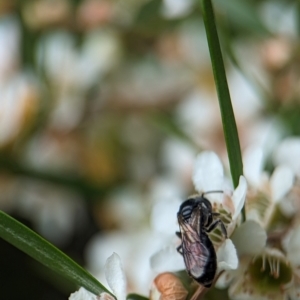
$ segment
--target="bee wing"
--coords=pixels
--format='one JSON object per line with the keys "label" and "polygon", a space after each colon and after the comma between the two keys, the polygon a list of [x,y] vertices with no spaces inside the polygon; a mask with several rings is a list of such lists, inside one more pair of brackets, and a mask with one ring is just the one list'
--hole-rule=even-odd
{"label": "bee wing", "polygon": [[200,239],[199,232],[187,222],[183,219],[179,217],[179,224],[182,236],[182,250],[185,264],[187,270],[190,275],[196,279],[202,276],[204,272],[207,261],[210,256],[210,254],[208,250],[205,246]]}

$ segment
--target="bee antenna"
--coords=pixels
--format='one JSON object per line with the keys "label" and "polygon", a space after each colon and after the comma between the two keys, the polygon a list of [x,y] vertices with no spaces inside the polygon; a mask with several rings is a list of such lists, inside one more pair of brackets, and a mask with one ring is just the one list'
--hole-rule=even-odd
{"label": "bee antenna", "polygon": [[202,193],[202,197],[207,194],[216,193],[224,193],[224,191],[220,190],[216,190],[214,191],[210,191]]}

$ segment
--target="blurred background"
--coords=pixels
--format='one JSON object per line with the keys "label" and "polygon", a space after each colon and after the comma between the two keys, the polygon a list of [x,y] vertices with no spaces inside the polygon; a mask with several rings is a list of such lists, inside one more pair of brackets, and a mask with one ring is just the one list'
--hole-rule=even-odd
{"label": "blurred background", "polygon": [[[175,239],[174,233],[177,229],[176,215],[179,205],[193,190],[191,176],[195,155],[202,150],[216,151],[226,163],[227,159],[219,111],[205,33],[198,1],[189,0],[0,0],[0,208],[36,231],[84,266],[105,284],[103,268],[106,258],[116,251],[122,259],[128,280],[128,291],[147,295],[154,275],[149,264],[150,256]],[[300,135],[300,56],[299,52],[300,6],[298,1],[262,0],[214,0],[214,4],[219,33],[224,54],[229,85],[239,132],[242,150],[252,146],[262,146],[268,158],[267,167],[272,170],[272,152],[283,138]],[[2,240],[0,240],[1,299],[45,299],[65,299],[77,288],[45,268]]]}

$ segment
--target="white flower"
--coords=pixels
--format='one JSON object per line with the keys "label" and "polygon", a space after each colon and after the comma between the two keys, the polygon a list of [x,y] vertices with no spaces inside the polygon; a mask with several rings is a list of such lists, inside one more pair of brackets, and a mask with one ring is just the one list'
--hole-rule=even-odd
{"label": "white flower", "polygon": [[238,255],[240,262],[238,268],[233,268],[222,273],[217,282],[216,285],[219,288],[223,288],[228,287],[231,282],[241,277],[244,270],[246,270],[246,266],[252,258],[256,255],[260,254],[266,245],[267,237],[265,230],[257,223],[251,220],[245,222],[235,230],[232,236],[232,241],[234,245]]}
{"label": "white flower", "polygon": [[294,292],[297,285],[293,284],[294,279],[293,274],[293,268],[283,252],[275,248],[271,248],[267,247],[259,254],[252,258],[250,257],[244,257],[241,261],[241,265],[230,286],[228,292],[230,299],[235,300],[246,299],[253,300],[260,299],[264,300],[273,299],[279,300],[284,299],[284,300],[291,299],[299,299],[299,296],[291,298],[289,296]]}
{"label": "white flower", "polygon": [[228,287],[228,294],[231,300],[247,299],[252,300],[260,299],[264,300],[271,299],[275,300],[288,299],[300,299],[300,285],[298,281],[299,275],[298,269],[300,265],[299,255],[300,245],[299,239],[300,235],[300,226],[295,228],[290,218],[284,219],[277,208],[281,208],[281,212],[284,212],[283,207],[285,207],[287,202],[287,196],[293,187],[294,183],[294,174],[290,167],[286,165],[278,165],[270,177],[262,168],[263,164],[263,151],[258,148],[253,148],[245,153],[244,168],[245,174],[250,183],[250,189],[248,190],[246,212],[247,220],[235,230],[231,237],[239,257],[239,265],[238,269],[223,272],[217,282],[216,286],[221,288]]}
{"label": "white flower", "polygon": [[[106,260],[105,269],[105,274],[107,282],[109,286],[113,292],[117,300],[126,300],[126,279],[125,275],[119,255],[114,253]],[[82,287],[78,291],[70,295],[69,300],[115,300],[115,298],[109,294],[104,292],[97,296],[88,291]]]}
{"label": "white flower", "polygon": [[266,246],[267,238],[266,232],[256,223],[250,220],[242,224],[233,234],[232,239],[239,255],[240,264],[238,269],[224,272],[218,280],[216,286],[220,288],[224,288],[229,286],[228,292],[230,299],[235,300],[246,299],[253,300],[260,299],[264,300],[273,299],[300,299],[298,294],[300,286],[299,287],[295,276],[298,264],[289,257],[289,252],[294,259],[298,257],[300,243],[295,240],[299,237],[299,233],[295,232],[289,236],[295,241],[292,245],[287,243],[288,247],[285,249],[288,254],[286,257],[282,251],[272,247]]}
{"label": "white flower", "polygon": [[184,16],[185,16],[192,10],[193,2],[192,0],[164,0],[163,3],[162,12],[164,16],[164,17],[172,19],[173,18],[178,18]]}
{"label": "white flower", "polygon": [[202,153],[197,156],[196,161],[194,166],[193,181],[196,190],[200,193],[217,190],[222,190],[225,188],[224,175],[223,167],[221,162],[217,155],[213,152],[207,152]]}
{"label": "white flower", "polygon": [[294,181],[294,174],[291,168],[287,165],[282,164],[276,167],[271,176],[262,170],[263,164],[263,154],[261,149],[257,148],[252,148],[246,152],[245,157],[244,166],[245,174],[250,183],[250,191],[248,195],[248,200],[246,210],[247,219],[253,219],[265,228],[267,228],[271,220],[277,206],[278,205],[284,213],[286,206],[286,201],[282,201],[292,188]]}
{"label": "white flower", "polygon": [[193,176],[193,180],[195,188],[200,195],[204,193],[216,191],[220,191],[223,193],[211,193],[204,196],[207,198],[217,210],[224,209],[231,215],[227,229],[229,237],[232,232],[233,232],[234,228],[245,202],[247,187],[247,183],[244,177],[242,175],[240,178],[238,187],[233,191],[230,181],[224,175],[223,167],[221,161],[215,153],[207,151],[202,153],[197,156]]}
{"label": "white flower", "polygon": [[284,164],[289,166],[294,172],[297,176],[300,176],[300,162],[299,158],[300,148],[300,138],[296,137],[290,137],[281,142],[274,153],[273,158],[274,161],[276,165]]}

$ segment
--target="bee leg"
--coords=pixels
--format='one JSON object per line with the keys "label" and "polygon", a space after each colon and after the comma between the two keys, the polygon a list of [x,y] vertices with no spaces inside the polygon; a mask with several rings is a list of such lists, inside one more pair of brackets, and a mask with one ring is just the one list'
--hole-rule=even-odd
{"label": "bee leg", "polygon": [[225,226],[221,220],[219,219],[216,220],[208,227],[206,229],[207,232],[211,232],[214,229],[219,225],[223,234],[225,237],[226,239],[227,237],[227,232]]}
{"label": "bee leg", "polygon": [[183,255],[182,245],[181,245],[176,248],[178,252],[182,255]]}
{"label": "bee leg", "polygon": [[176,236],[180,238],[181,240],[182,236],[181,232],[175,232]]}

